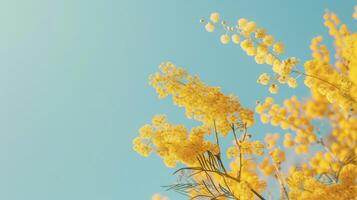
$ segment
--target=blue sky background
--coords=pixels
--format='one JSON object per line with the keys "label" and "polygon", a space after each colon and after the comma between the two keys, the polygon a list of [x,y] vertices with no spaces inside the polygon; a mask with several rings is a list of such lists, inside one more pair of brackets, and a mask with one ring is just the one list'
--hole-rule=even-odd
{"label": "blue sky background", "polygon": [[[167,114],[171,122],[193,124],[184,118],[184,111],[173,106],[169,99],[160,101],[148,83],[148,75],[156,71],[159,64],[164,61],[170,61],[187,68],[189,72],[199,75],[208,84],[222,87],[225,92],[238,95],[245,106],[253,107],[256,100],[269,95],[267,89],[255,83],[259,73],[271,71],[267,66],[258,66],[235,45],[222,46],[219,42],[219,35],[206,33],[198,20],[214,11],[218,11],[228,20],[234,22],[241,16],[255,21],[286,45],[286,55],[295,56],[303,60],[309,58],[309,44],[312,37],[318,34],[327,35],[322,18],[325,8],[335,11],[352,29],[356,28],[351,16],[356,2],[352,0],[334,1],[315,0],[309,1],[208,0],[182,1],[162,0],[64,0],[59,1],[31,0],[2,0],[0,5],[0,198],[4,200],[118,200],[127,199],[140,200],[149,199],[154,192],[167,194],[172,199],[185,199],[172,192],[164,193],[160,186],[172,183],[174,179],[171,175],[174,169],[167,169],[155,155],[145,159],[132,151],[132,140],[137,134],[137,130],[157,113]],[[281,99],[295,94],[309,96],[302,86],[295,90],[284,89],[276,98]],[[261,138],[264,133],[275,130],[266,126],[258,126],[251,131],[255,138]]]}

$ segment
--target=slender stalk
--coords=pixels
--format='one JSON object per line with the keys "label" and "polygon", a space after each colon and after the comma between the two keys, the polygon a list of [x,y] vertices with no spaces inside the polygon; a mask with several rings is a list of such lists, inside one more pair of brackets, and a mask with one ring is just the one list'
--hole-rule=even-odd
{"label": "slender stalk", "polygon": [[278,167],[274,161],[273,164],[276,170],[277,174],[277,178],[279,183],[283,189],[285,195],[287,199],[288,200],[289,200],[289,196],[287,190],[287,188],[285,186],[286,184],[282,176],[281,177],[281,173]]}
{"label": "slender stalk", "polygon": [[236,144],[239,150],[239,169],[238,173],[237,177],[238,175],[238,180],[242,179],[241,178],[242,168],[243,166],[242,155],[243,157],[242,152],[242,148],[240,144],[241,143],[245,140],[246,135],[247,131],[246,124],[244,128],[244,133],[243,140],[241,141],[239,140],[235,131],[235,127],[233,123],[231,127],[232,129],[235,141]]}

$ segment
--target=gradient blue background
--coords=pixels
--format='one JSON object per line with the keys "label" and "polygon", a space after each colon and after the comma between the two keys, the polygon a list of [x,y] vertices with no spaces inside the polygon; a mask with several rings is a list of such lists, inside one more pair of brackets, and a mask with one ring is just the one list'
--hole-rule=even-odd
{"label": "gradient blue background", "polygon": [[[312,1],[204,0],[187,1],[155,0],[66,0],[56,1],[34,0],[2,0],[0,6],[0,200],[118,200],[127,199],[140,200],[149,199],[154,192],[167,194],[172,199],[185,199],[172,192],[166,193],[159,187],[173,182],[172,169],[167,169],[158,157],[142,158],[132,150],[132,140],[137,134],[137,129],[157,113],[166,113],[172,122],[193,124],[185,119],[183,110],[173,106],[170,100],[159,101],[154,91],[147,83],[147,76],[154,72],[162,61],[170,61],[187,68],[192,74],[198,74],[206,83],[222,87],[225,92],[238,95],[245,106],[253,107],[256,100],[268,95],[267,89],[255,83],[259,73],[270,71],[266,66],[258,66],[235,45],[222,46],[219,42],[219,35],[206,33],[198,20],[214,11],[220,12],[228,20],[234,22],[239,16],[254,20],[286,45],[287,54],[306,60],[309,56],[309,44],[312,37],[318,34],[327,34],[322,21],[322,16],[325,9],[336,11],[343,21],[356,29],[351,16],[356,0],[333,1],[316,0]],[[277,99],[295,94],[308,96],[303,86],[296,90],[282,90]],[[264,133],[274,129],[260,125],[252,130],[257,139]]]}

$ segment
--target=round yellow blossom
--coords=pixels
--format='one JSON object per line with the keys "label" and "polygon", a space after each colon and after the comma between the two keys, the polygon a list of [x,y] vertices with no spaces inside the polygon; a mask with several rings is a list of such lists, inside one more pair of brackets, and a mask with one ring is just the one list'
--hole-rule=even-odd
{"label": "round yellow blossom", "polygon": [[270,84],[269,91],[270,93],[274,94],[278,93],[279,89],[277,85],[276,84],[272,84],[271,86]]}
{"label": "round yellow blossom", "polygon": [[272,65],[274,62],[276,58],[271,54],[269,52],[265,57],[265,63],[269,65]]}
{"label": "round yellow blossom", "polygon": [[240,45],[243,50],[245,50],[249,48],[253,47],[253,43],[252,40],[248,39],[244,40],[243,40]]}
{"label": "round yellow blossom", "polygon": [[230,42],[230,38],[229,35],[225,34],[223,34],[222,36],[221,34],[220,40],[222,44],[228,44]]}
{"label": "round yellow blossom", "polygon": [[280,83],[284,84],[288,82],[289,77],[285,75],[279,75],[278,78],[279,83]]}
{"label": "round yellow blossom", "polygon": [[284,47],[283,43],[279,42],[275,43],[273,46],[273,50],[276,54],[280,54],[284,51]]}
{"label": "round yellow blossom", "polygon": [[268,46],[271,46],[274,42],[274,37],[270,35],[268,35],[264,37],[263,40],[264,44]]}
{"label": "round yellow blossom", "polygon": [[293,140],[289,140],[285,139],[283,143],[284,147],[289,148],[293,147],[295,143],[294,142]]}
{"label": "round yellow blossom", "polygon": [[294,88],[298,87],[297,86],[297,80],[295,78],[291,77],[287,80],[289,81],[287,82],[289,87]]}
{"label": "round yellow blossom", "polygon": [[264,124],[270,123],[269,122],[270,119],[268,115],[264,114],[263,113],[260,117],[261,122]]}
{"label": "round yellow blossom", "polygon": [[290,133],[286,133],[284,136],[284,141],[283,143],[284,147],[289,148],[293,147],[295,143],[294,142]]}
{"label": "round yellow blossom", "polygon": [[251,21],[247,23],[244,28],[244,31],[248,34],[253,33],[251,32],[255,31],[256,27],[256,23],[252,21]]}
{"label": "round yellow blossom", "polygon": [[220,19],[220,14],[217,12],[213,12],[215,13],[211,13],[210,18],[210,19],[213,23],[217,23]]}
{"label": "round yellow blossom", "polygon": [[257,54],[260,55],[264,55],[265,56],[268,52],[268,46],[264,44],[259,44],[257,48]]}
{"label": "round yellow blossom", "polygon": [[313,143],[317,141],[317,136],[315,135],[309,135],[308,137],[308,141],[311,143]]}
{"label": "round yellow blossom", "polygon": [[214,32],[215,28],[216,27],[212,24],[214,23],[208,22],[205,26],[205,28],[207,32]]}
{"label": "round yellow blossom", "polygon": [[241,28],[243,28],[247,25],[248,21],[248,20],[244,18],[240,18],[238,21],[238,26]]}
{"label": "round yellow blossom", "polygon": [[269,105],[272,105],[274,103],[274,99],[271,97],[266,97],[265,102],[266,103]]}
{"label": "round yellow blossom", "polygon": [[256,55],[255,58],[256,63],[259,64],[264,64],[265,60],[265,56],[263,55]]}
{"label": "round yellow blossom", "polygon": [[273,165],[269,165],[265,167],[262,169],[262,170],[265,176],[269,176],[273,174],[275,171],[275,167]]}
{"label": "round yellow blossom", "polygon": [[265,30],[261,28],[257,28],[255,32],[255,37],[258,38],[264,38],[266,35],[266,31]]}
{"label": "round yellow blossom", "polygon": [[307,145],[298,145],[297,147],[296,145],[295,152],[298,154],[304,154],[308,153],[309,148],[308,147]]}
{"label": "round yellow blossom", "polygon": [[246,50],[247,55],[251,56],[255,56],[257,53],[257,49],[253,47],[251,47]]}
{"label": "round yellow blossom", "polygon": [[285,120],[281,121],[281,125],[280,123],[281,128],[285,130],[289,128],[290,126],[290,124]]}
{"label": "round yellow blossom", "polygon": [[260,75],[257,81],[259,83],[263,85],[265,85],[269,84],[271,78],[270,75],[266,74],[268,73],[264,73]]}
{"label": "round yellow blossom", "polygon": [[274,162],[279,164],[285,161],[286,158],[285,155],[284,151],[283,151],[279,149],[274,149],[270,154]]}
{"label": "round yellow blossom", "polygon": [[267,144],[267,148],[270,149],[274,148],[279,138],[280,137],[278,133],[272,134],[268,133],[267,135],[266,133],[265,139],[264,139]]}
{"label": "round yellow blossom", "polygon": [[240,38],[238,34],[233,34],[231,38],[232,38],[232,42],[236,44],[239,44],[240,40]]}

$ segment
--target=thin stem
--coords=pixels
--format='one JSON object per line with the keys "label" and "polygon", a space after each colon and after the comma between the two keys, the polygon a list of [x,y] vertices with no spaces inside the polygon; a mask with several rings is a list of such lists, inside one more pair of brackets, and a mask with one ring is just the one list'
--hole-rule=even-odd
{"label": "thin stem", "polygon": [[245,141],[245,140],[247,133],[247,128],[245,123],[244,126],[244,133],[242,141],[239,140],[235,131],[235,127],[233,123],[231,127],[232,129],[235,141],[236,144],[239,150],[239,167],[238,176],[237,174],[239,181],[241,178],[242,169],[243,165],[243,161],[242,158],[243,160],[242,148],[240,144],[244,141]]}
{"label": "thin stem", "polygon": [[[220,147],[219,142],[217,129],[215,120],[213,120],[215,135],[216,143],[218,146],[220,150]],[[220,152],[219,153],[220,155]]]}
{"label": "thin stem", "polygon": [[285,186],[286,184],[282,176],[281,177],[281,173],[278,167],[275,162],[273,162],[273,166],[275,167],[277,174],[277,178],[279,183],[283,189],[285,195],[287,199],[288,200],[289,200],[289,196],[287,190],[287,188]]}
{"label": "thin stem", "polygon": [[239,145],[240,141],[239,143],[235,130],[234,125],[233,123],[231,127],[232,129],[235,141],[236,144],[239,150],[239,168],[238,175],[237,175],[239,182],[241,178],[242,166],[242,149],[240,143]]}

